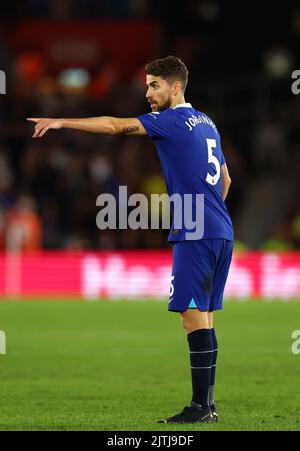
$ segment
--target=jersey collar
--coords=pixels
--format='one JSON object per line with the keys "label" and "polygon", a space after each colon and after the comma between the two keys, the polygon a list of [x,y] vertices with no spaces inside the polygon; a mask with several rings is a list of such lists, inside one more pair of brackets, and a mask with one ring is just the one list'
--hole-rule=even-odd
{"label": "jersey collar", "polygon": [[178,104],[172,109],[175,109],[181,107],[189,108],[193,108],[191,104],[192,103],[180,103],[182,104]]}

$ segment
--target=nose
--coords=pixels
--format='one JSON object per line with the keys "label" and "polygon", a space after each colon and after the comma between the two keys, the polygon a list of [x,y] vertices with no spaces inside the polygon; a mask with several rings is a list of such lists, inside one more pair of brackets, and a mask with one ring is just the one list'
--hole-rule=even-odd
{"label": "nose", "polygon": [[151,97],[151,89],[150,86],[147,90],[146,94],[146,98],[148,101]]}

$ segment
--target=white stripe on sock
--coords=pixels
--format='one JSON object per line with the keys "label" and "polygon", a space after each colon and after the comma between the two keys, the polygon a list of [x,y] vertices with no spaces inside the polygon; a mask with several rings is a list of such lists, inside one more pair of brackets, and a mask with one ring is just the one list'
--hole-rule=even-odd
{"label": "white stripe on sock", "polygon": [[193,354],[198,353],[196,354],[201,353],[209,353],[214,352],[219,350],[217,349],[213,350],[205,351],[190,351],[190,354]]}

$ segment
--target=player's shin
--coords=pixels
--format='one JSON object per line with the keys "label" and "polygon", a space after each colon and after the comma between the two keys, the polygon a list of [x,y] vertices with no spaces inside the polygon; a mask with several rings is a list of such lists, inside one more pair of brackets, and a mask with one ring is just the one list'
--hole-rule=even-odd
{"label": "player's shin", "polygon": [[189,344],[191,368],[192,384],[193,395],[192,396],[192,402],[204,409],[208,409],[208,400],[209,388],[211,380],[212,353],[213,349],[213,343],[210,329],[199,329],[188,334],[187,338]]}
{"label": "player's shin", "polygon": [[215,406],[214,393],[215,384],[216,372],[216,366],[218,350],[218,344],[216,335],[215,330],[213,327],[211,330],[213,346],[212,359],[212,364],[210,381],[209,392],[209,403],[210,407],[214,407]]}

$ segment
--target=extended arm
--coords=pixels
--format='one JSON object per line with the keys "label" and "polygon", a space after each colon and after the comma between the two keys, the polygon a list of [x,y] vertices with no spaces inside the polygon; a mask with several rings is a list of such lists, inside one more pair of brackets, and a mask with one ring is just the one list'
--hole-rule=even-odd
{"label": "extended arm", "polygon": [[32,138],[41,138],[49,129],[59,129],[66,128],[101,134],[112,135],[145,135],[147,134],[145,129],[139,120],[135,118],[117,118],[105,116],[97,117],[78,119],[67,119],[63,118],[59,119],[47,118],[27,118],[27,120],[35,123],[35,131]]}
{"label": "extended arm", "polygon": [[226,198],[231,184],[231,179],[229,175],[228,169],[226,164],[223,164],[221,168],[222,170],[222,195],[224,202]]}

